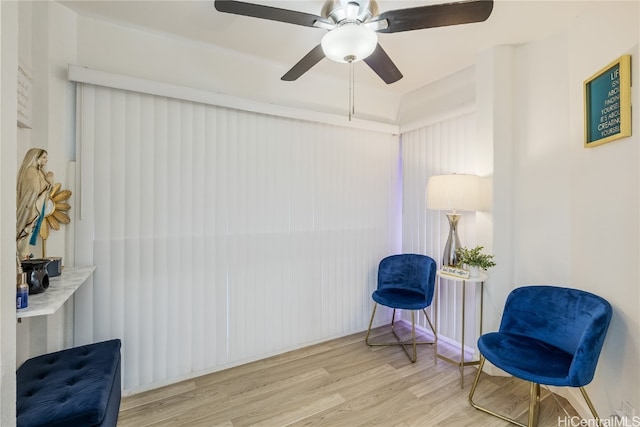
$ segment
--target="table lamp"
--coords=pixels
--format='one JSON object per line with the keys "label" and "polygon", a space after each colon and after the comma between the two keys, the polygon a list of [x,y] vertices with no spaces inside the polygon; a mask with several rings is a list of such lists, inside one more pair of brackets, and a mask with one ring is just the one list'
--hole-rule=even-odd
{"label": "table lamp", "polygon": [[475,211],[480,209],[480,177],[476,175],[464,174],[449,174],[447,175],[439,175],[430,177],[427,183],[427,208],[435,210],[443,210],[450,211],[446,214],[450,226],[449,233],[444,250],[442,261],[443,265],[448,266],[454,266],[457,262],[456,250],[461,246],[457,230],[457,225],[461,215],[456,211]]}

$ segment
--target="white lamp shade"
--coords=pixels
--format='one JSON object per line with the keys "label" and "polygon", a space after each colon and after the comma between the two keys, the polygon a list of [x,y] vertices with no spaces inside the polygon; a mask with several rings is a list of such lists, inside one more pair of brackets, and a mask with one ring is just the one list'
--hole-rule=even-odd
{"label": "white lamp shade", "polygon": [[377,45],[377,34],[371,29],[355,24],[345,24],[330,31],[322,38],[321,45],[325,56],[334,61],[343,63],[352,62],[356,62],[364,59],[373,53]]}
{"label": "white lamp shade", "polygon": [[480,177],[476,175],[458,174],[451,174],[449,175],[439,175],[430,177],[427,184],[427,207],[434,210],[465,211],[475,211],[481,209],[480,186]]}

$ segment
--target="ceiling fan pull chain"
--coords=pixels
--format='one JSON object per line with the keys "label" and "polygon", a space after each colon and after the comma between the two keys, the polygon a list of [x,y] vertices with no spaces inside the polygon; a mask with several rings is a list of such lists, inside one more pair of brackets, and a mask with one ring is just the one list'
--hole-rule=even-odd
{"label": "ceiling fan pull chain", "polygon": [[355,68],[352,61],[351,66],[351,78],[352,84],[351,82],[352,88],[352,98],[351,103],[352,115],[355,115]]}
{"label": "ceiling fan pull chain", "polygon": [[350,56],[344,58],[348,62],[349,66],[349,102],[348,109],[349,121],[351,121],[352,117],[355,113],[354,98],[355,100],[354,93],[354,69],[353,62],[356,57]]}
{"label": "ceiling fan pull chain", "polygon": [[349,64],[349,121],[353,120],[352,119],[353,113],[353,64],[351,61]]}

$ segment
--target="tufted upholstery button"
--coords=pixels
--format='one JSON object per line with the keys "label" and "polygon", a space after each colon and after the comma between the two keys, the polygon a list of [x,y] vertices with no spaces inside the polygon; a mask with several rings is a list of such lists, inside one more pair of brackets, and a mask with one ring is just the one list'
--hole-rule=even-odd
{"label": "tufted upholstery button", "polygon": [[44,355],[27,360],[17,371],[17,427],[63,427],[116,426],[121,396],[121,371],[120,340],[115,339]]}

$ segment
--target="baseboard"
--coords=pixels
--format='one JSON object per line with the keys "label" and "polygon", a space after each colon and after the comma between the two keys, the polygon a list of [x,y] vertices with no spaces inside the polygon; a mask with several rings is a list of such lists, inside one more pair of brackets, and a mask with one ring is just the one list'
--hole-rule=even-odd
{"label": "baseboard", "polygon": [[[460,348],[460,343],[446,336],[438,335],[438,342],[447,344],[455,348]],[[420,325],[415,325],[416,331],[417,331],[429,338],[433,339],[433,334],[431,330]],[[476,349],[464,345],[464,350],[465,354],[472,355],[476,353]],[[406,327],[411,328],[411,322],[405,319],[396,320],[396,323],[403,323]]]}

